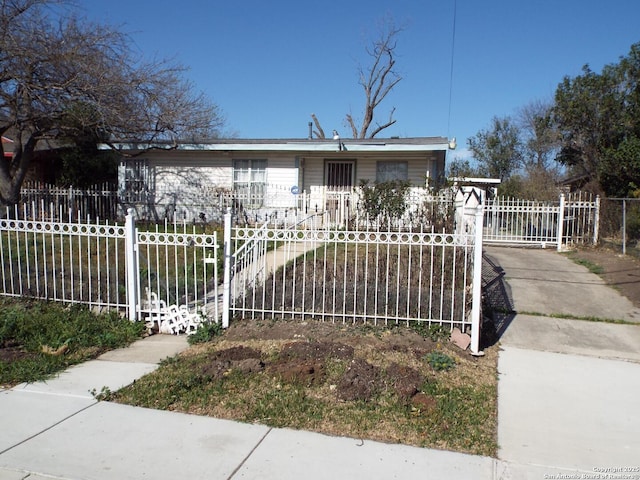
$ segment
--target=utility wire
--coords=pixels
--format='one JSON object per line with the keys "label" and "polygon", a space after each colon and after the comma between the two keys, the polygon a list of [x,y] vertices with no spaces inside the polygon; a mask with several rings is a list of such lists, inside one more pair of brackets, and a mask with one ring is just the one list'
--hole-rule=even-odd
{"label": "utility wire", "polygon": [[447,138],[450,134],[451,113],[452,103],[453,81],[454,65],[455,41],[456,31],[457,5],[457,0],[454,0],[453,25],[451,49],[450,79],[449,103],[448,108]]}

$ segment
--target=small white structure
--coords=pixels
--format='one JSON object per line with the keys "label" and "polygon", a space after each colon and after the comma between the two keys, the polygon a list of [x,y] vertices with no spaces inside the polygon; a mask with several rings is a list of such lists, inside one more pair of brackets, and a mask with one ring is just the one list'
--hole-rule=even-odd
{"label": "small white structure", "polygon": [[475,177],[455,177],[450,179],[453,188],[456,192],[455,202],[456,222],[456,227],[457,233],[469,232],[475,221],[474,216],[479,206],[484,205],[487,199],[495,197],[497,192],[497,186],[501,183],[500,179]]}

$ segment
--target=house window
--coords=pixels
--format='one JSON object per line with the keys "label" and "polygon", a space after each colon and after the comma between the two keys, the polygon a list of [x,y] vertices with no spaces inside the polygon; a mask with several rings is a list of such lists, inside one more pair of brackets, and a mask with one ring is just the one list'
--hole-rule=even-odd
{"label": "house window", "polygon": [[148,193],[151,188],[151,182],[148,161],[144,159],[138,159],[134,160],[127,160],[121,163],[120,167],[121,171],[120,179],[120,195],[121,201],[128,203],[143,203],[147,201]]}
{"label": "house window", "polygon": [[380,183],[390,181],[408,181],[408,163],[405,161],[378,161],[376,167],[376,182]]}
{"label": "house window", "polygon": [[255,208],[263,206],[266,188],[266,172],[267,160],[235,160],[233,173],[234,189],[236,198],[243,206]]}

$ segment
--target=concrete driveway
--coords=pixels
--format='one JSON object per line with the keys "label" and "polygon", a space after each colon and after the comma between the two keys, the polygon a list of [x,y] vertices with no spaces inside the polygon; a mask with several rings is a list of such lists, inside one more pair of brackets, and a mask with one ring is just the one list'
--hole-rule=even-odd
{"label": "concrete driveway", "polygon": [[499,458],[504,461],[501,478],[585,478],[612,468],[628,468],[633,478],[640,478],[640,416],[636,414],[640,392],[640,325],[607,323],[595,320],[609,319],[635,323],[640,321],[640,312],[626,299],[585,268],[554,251],[489,247],[485,251],[484,278],[488,294],[499,309],[496,319],[502,350],[499,357],[498,430]]}

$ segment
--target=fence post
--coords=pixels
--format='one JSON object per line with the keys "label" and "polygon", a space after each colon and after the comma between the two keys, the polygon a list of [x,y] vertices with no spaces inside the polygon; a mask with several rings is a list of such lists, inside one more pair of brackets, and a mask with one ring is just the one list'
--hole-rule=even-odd
{"label": "fence post", "polygon": [[596,196],[595,208],[594,221],[594,225],[593,244],[596,245],[598,244],[599,232],[599,222],[600,210],[601,200],[599,195]]}
{"label": "fence post", "polygon": [[557,250],[559,253],[562,249],[563,241],[563,235],[564,217],[565,197],[563,193],[560,194],[559,210],[558,214],[557,235]]}
{"label": "fence post", "polygon": [[224,215],[224,238],[223,242],[224,248],[224,259],[223,282],[223,294],[222,317],[222,327],[227,329],[229,325],[230,309],[230,291],[231,269],[231,210],[228,206],[227,211]]}
{"label": "fence post", "polygon": [[137,318],[138,284],[138,278],[139,272],[137,263],[137,248],[136,244],[137,238],[135,224],[133,214],[133,209],[129,208],[125,220],[125,252],[126,274],[126,291],[128,319],[134,322]]}
{"label": "fence post", "polygon": [[622,211],[622,254],[626,256],[626,199],[623,198],[622,203],[623,208]]}
{"label": "fence post", "polygon": [[484,355],[480,350],[481,307],[482,301],[482,272],[483,234],[483,206],[479,205],[476,210],[475,217],[475,232],[472,285],[472,302],[471,319],[472,321],[470,350],[473,355]]}

